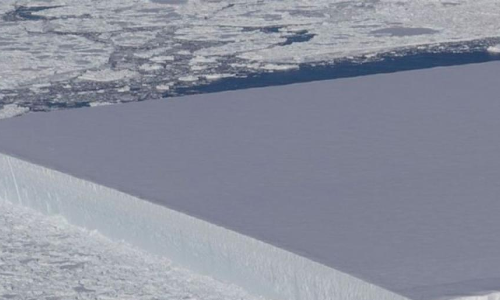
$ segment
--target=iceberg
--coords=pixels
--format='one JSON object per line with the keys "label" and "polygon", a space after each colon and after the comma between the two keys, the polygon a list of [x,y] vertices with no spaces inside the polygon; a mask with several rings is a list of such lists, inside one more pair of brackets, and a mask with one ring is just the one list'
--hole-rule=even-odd
{"label": "iceberg", "polygon": [[276,87],[191,96],[123,105],[33,114],[0,121],[0,198],[32,208],[49,215],[60,215],[73,224],[99,232],[112,239],[125,241],[149,252],[167,257],[178,264],[221,280],[242,286],[253,294],[272,299],[342,300],[415,299],[490,299],[500,292],[499,225],[499,151],[500,106],[496,100],[500,87],[496,81],[500,63],[491,63],[405,72]]}

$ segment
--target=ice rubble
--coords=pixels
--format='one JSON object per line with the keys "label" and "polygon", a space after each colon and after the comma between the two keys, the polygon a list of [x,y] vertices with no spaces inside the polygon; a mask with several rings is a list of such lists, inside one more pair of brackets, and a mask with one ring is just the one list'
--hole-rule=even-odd
{"label": "ice rubble", "polygon": [[45,214],[62,216],[71,223],[91,230],[95,230],[115,240],[122,240],[158,255],[166,256],[181,265],[201,273],[210,275],[222,280],[240,285],[251,292],[271,299],[292,300],[329,300],[333,299],[380,300],[405,300],[406,298],[385,290],[381,288],[299,256],[234,232],[120,192],[9,156],[0,154],[0,200],[10,200],[14,203],[30,207]]}

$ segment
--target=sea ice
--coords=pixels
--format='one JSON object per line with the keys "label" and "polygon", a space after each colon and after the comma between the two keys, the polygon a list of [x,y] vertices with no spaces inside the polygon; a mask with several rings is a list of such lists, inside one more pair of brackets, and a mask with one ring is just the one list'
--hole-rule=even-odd
{"label": "sea ice", "polygon": [[15,104],[8,104],[3,106],[4,107],[0,109],[0,119],[10,118],[13,117],[21,115],[29,111],[29,108],[25,107],[22,107]]}
{"label": "sea ice", "polygon": [[500,44],[497,45],[488,47],[487,50],[490,53],[496,54],[500,54]]}
{"label": "sea ice", "polygon": [[87,71],[83,74],[78,77],[81,80],[101,82],[111,82],[113,81],[129,79],[137,76],[137,73],[129,70],[118,70],[102,69],[95,71]]}
{"label": "sea ice", "polygon": [[[91,0],[47,0],[42,2],[3,0],[0,5],[0,94],[9,94],[1,103],[22,103],[28,107],[51,109],[54,101],[64,104],[91,101],[119,102],[123,95],[112,92],[129,79],[111,76],[107,81],[81,82],[75,79],[85,71],[105,70],[139,72],[135,82],[141,89],[134,89],[127,94],[129,101],[159,98],[163,95],[154,88],[163,81],[176,82],[178,78],[193,76],[198,78],[188,84],[197,84],[206,74],[243,74],[268,71],[268,65],[276,65],[275,69],[286,69],[287,65],[321,63],[347,57],[376,54],[393,50],[452,42],[459,43],[479,39],[500,38],[500,3],[495,0],[428,1],[424,0],[379,1],[353,0],[282,1],[278,0],[256,1],[241,0],[137,1],[110,0],[98,2]],[[34,83],[51,83],[50,96],[42,96],[28,89]],[[150,60],[160,63],[169,62],[164,70],[142,68]],[[106,91],[89,100],[78,92],[97,89]],[[70,84],[70,89],[60,88]]]}

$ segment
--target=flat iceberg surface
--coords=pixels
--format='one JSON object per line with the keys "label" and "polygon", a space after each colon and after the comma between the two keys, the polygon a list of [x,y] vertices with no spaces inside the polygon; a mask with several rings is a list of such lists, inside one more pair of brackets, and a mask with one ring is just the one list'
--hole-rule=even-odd
{"label": "flat iceberg surface", "polygon": [[210,278],[181,269],[168,260],[135,249],[124,243],[113,242],[97,233],[72,226],[60,217],[48,217],[29,209],[0,200],[0,279],[0,298],[5,299],[121,299],[163,299],[168,300],[191,299],[218,300],[255,300],[259,299],[249,295],[240,288],[216,281]]}
{"label": "flat iceberg surface", "polygon": [[[327,271],[277,250],[246,240],[240,235],[225,233],[203,247],[204,258],[223,252],[220,260],[231,266],[255,267],[255,272],[273,284],[286,277],[288,281],[281,285],[289,299],[332,299],[328,293],[337,285],[361,294],[341,299],[384,299],[399,299],[383,289],[411,299],[459,298],[500,290],[499,221],[500,140],[498,134],[500,109],[498,77],[500,62],[425,70],[260,89],[193,96],[157,101],[31,115],[0,121],[0,152],[95,183],[75,183],[58,175],[20,163],[17,159],[0,160],[0,181],[5,190],[21,202],[29,195],[37,195],[39,208],[50,213],[50,205],[69,206],[58,199],[58,189],[73,197],[89,197],[101,190],[95,184],[106,186],[216,225],[195,225],[188,235],[179,229],[188,246],[190,233],[213,237],[224,228],[285,250],[340,272]],[[99,229],[117,223],[115,236],[144,237],[133,230],[134,223],[160,230],[165,222],[185,219],[170,213],[160,214],[160,209],[141,209],[148,204],[122,196],[103,194],[90,203],[82,204],[81,213],[72,213],[84,225],[97,215],[155,215],[150,221],[127,222],[127,217],[105,221]],[[335,279],[331,285],[306,285],[305,279],[315,283],[326,274]],[[42,180],[53,180],[61,186],[45,187]],[[110,214],[98,208],[106,206],[114,200]],[[181,249],[199,249],[194,244]]]}

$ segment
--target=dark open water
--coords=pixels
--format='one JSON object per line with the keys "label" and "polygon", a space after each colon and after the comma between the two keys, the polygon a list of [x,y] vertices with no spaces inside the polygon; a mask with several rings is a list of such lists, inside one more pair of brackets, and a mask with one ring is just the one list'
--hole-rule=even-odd
{"label": "dark open water", "polygon": [[[227,78],[204,85],[181,88],[175,90],[175,95],[181,95],[207,93],[250,88],[282,85],[321,80],[327,80],[360,76],[375,74],[449,66],[488,62],[491,61],[500,61],[500,55],[494,55],[485,51],[486,47],[482,46],[474,50],[462,52],[456,49],[452,49],[448,51],[423,52],[415,51],[410,51],[398,53],[394,52],[380,55],[374,58],[368,58],[346,59],[331,63],[315,65],[301,65],[299,69],[294,70],[269,73],[251,74],[238,78]],[[165,97],[174,96],[167,93]]]}

